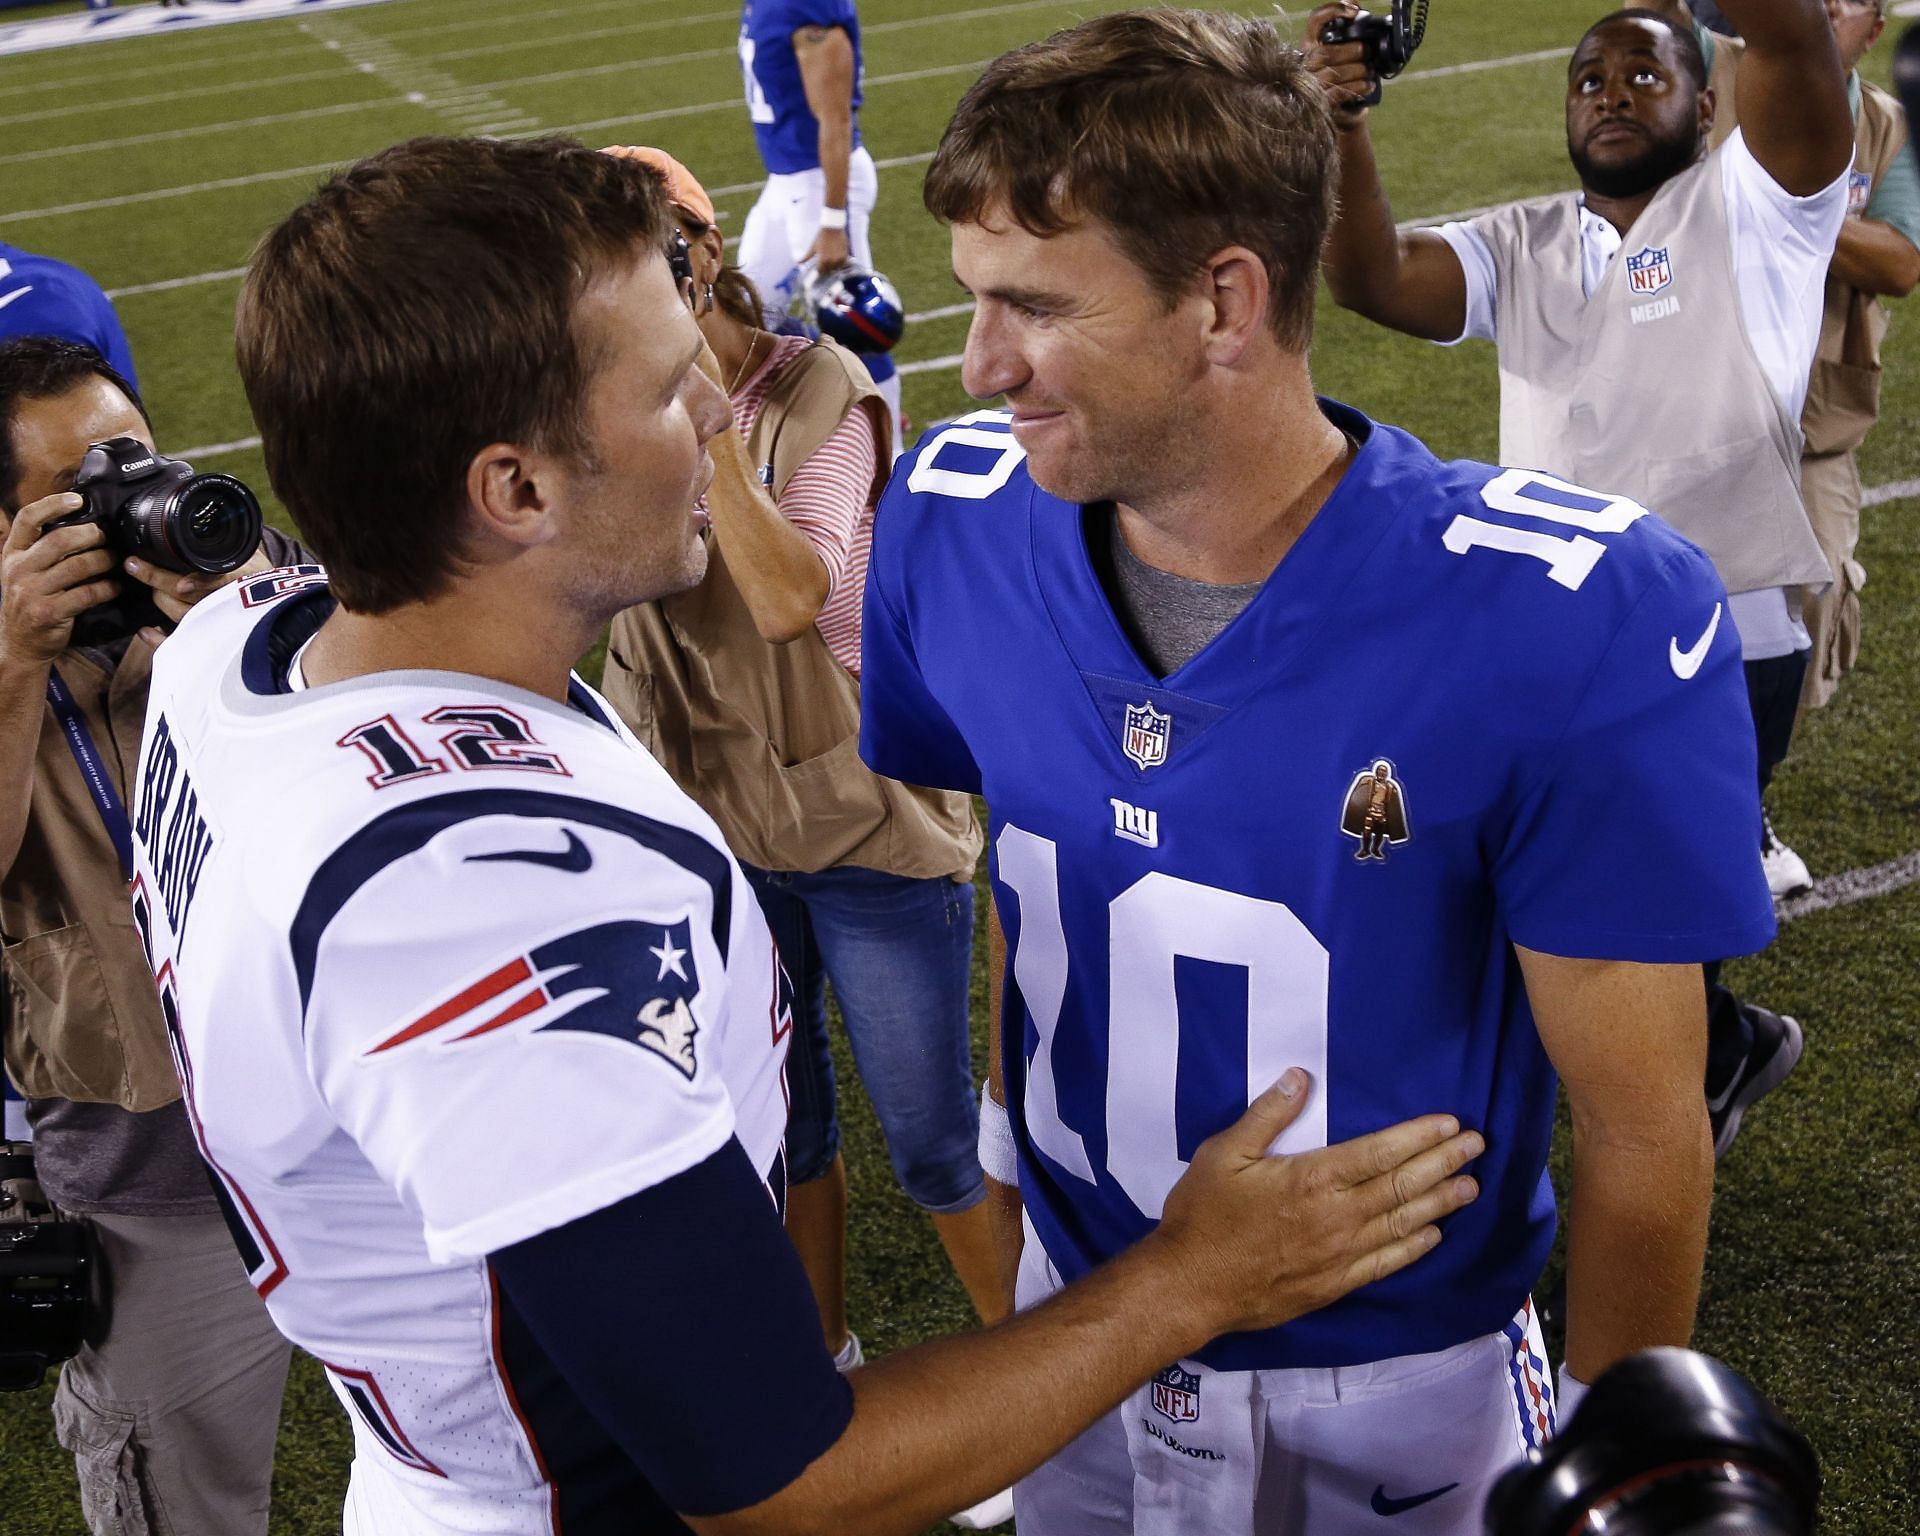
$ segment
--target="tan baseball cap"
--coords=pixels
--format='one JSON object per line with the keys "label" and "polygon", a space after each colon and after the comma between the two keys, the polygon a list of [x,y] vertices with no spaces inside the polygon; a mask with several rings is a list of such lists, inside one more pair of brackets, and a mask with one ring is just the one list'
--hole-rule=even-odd
{"label": "tan baseball cap", "polygon": [[700,224],[712,226],[717,222],[714,206],[708,194],[691,172],[677,159],[660,148],[645,146],[608,146],[602,152],[620,157],[638,160],[658,171],[665,180],[670,201]]}

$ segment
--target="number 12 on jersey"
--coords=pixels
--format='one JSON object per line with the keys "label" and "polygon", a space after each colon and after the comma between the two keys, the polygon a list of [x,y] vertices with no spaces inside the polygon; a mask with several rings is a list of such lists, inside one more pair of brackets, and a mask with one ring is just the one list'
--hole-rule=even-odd
{"label": "number 12 on jersey", "polygon": [[[1158,1220],[1168,1192],[1187,1166],[1179,1151],[1177,1107],[1181,1063],[1214,1053],[1212,1080],[1232,1080],[1238,1097],[1206,1132],[1221,1130],[1292,1066],[1306,1070],[1314,1080],[1307,1106],[1276,1142],[1273,1151],[1298,1152],[1326,1145],[1329,952],[1287,906],[1157,872],[1142,877],[1111,901],[1103,914],[1070,913],[1077,931],[1092,921],[1105,929],[1108,971],[1105,1114],[1106,1171],[1144,1216]],[[1018,928],[1011,966],[1038,1038],[1025,1069],[1024,1120],[1034,1146],[1069,1175],[1095,1183],[1084,1126],[1074,1127],[1062,1110],[1055,1069],[1055,1046],[1070,976],[1055,842],[1008,823],[996,839],[998,879],[1018,897]],[[1177,961],[1203,961],[1245,974],[1245,1026],[1180,1007]]]}

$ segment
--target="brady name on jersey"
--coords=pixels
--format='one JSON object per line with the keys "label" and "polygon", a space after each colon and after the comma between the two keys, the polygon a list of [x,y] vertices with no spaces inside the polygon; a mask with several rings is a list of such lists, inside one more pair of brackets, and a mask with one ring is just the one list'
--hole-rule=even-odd
{"label": "brady name on jersey", "polygon": [[[454,672],[390,672],[307,692],[296,655],[334,606],[318,567],[262,575],[202,603],[158,654],[136,797],[134,908],[162,994],[190,1115],[251,1277],[281,1330],[323,1362],[357,1437],[347,1528],[549,1532],[569,1474],[539,1421],[564,1408],[564,1388],[504,1299],[488,1255],[591,1214],[697,1165],[735,1137],[780,1202],[787,1011],[770,937],[748,886],[715,829],[583,684],[569,705]],[[626,1509],[684,1529],[638,1488]],[[529,1103],[575,1106],[529,1124]]]}
{"label": "brady name on jersey", "polygon": [[1221,1338],[1197,1358],[1218,1370],[1341,1366],[1442,1350],[1509,1325],[1542,1269],[1555,1227],[1547,1164],[1556,1085],[1531,1015],[1514,946],[1575,958],[1680,963],[1753,951],[1771,938],[1774,918],[1756,855],[1759,815],[1738,641],[1708,560],[1639,505],[1522,470],[1438,461],[1407,434],[1326,401],[1321,408],[1360,447],[1337,487],[1246,609],[1189,663],[1162,679],[1140,661],[1117,618],[1088,547],[1089,521],[1112,511],[1064,504],[1035,486],[1003,412],[978,411],[932,434],[899,467],[877,516],[865,629],[863,756],[879,773],[984,794],[991,813],[994,893],[1010,945],[1003,1059],[1027,1216],[1062,1276],[1077,1277],[1148,1232],[1192,1150],[1291,1065],[1310,1069],[1319,1088],[1279,1151],[1341,1140],[1420,1112],[1449,1111],[1485,1135],[1478,1202],[1448,1221],[1442,1246],[1415,1266],[1275,1331]]}

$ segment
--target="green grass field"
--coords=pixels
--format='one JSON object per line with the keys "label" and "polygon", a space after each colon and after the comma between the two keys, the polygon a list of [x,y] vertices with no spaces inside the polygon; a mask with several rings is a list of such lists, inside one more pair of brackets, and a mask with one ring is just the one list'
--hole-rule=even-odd
{"label": "green grass field", "polygon": [[[760,174],[740,97],[730,0],[399,0],[348,12],[0,59],[0,238],[82,264],[116,295],[165,448],[266,485],[229,347],[238,269],[259,233],[304,195],[322,169],[407,137],[474,127],[578,133],[589,142],[661,143],[695,168],[736,232]],[[1738,987],[1802,1019],[1810,1041],[1805,1065],[1754,1117],[1722,1170],[1697,1343],[1745,1371],[1804,1426],[1825,1464],[1827,1530],[1852,1536],[1890,1536],[1920,1524],[1920,1355],[1911,1320],[1920,1312],[1920,1084],[1913,1038],[1920,1005],[1920,887],[1794,920],[1768,954],[1733,967]],[[1604,6],[1563,0],[1441,0],[1417,67],[1393,87],[1374,124],[1389,189],[1401,218],[1428,217],[1560,188],[1570,180],[1560,125],[1561,51]],[[1772,798],[1777,824],[1821,876],[1884,862],[1919,847],[1920,507],[1895,500],[1868,512],[1861,557],[1867,568],[1865,658],[1833,707],[1808,721]],[[873,245],[914,312],[953,308],[945,236],[919,208],[918,180],[954,101],[987,58],[1108,5],[1046,0],[865,0],[868,141],[884,169]],[[1484,345],[1446,351],[1392,336],[1323,305],[1315,368],[1321,389],[1422,434],[1440,453],[1492,457],[1496,441],[1494,360]],[[895,1190],[871,1115],[849,1095],[854,1321],[873,1353],[965,1326],[967,1306],[926,1225]],[[315,1368],[301,1362],[283,1415],[273,1529],[277,1536],[336,1531],[349,1451],[347,1426]],[[52,1440],[44,1393],[0,1399],[0,1536],[81,1531],[70,1464]],[[1905,349],[1913,318],[1896,316],[1885,415],[1862,460],[1869,486],[1920,476],[1920,372]],[[916,322],[902,345],[908,412],[922,424],[965,407],[955,365],[967,321],[958,311]],[[1886,41],[1868,70],[1884,81]]]}

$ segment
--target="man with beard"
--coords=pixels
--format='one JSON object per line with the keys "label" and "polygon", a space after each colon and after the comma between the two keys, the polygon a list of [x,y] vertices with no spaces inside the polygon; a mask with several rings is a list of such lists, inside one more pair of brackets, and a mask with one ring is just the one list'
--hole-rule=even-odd
{"label": "man with beard", "polygon": [[[1787,752],[1808,653],[1795,589],[1827,586],[1832,576],[1799,497],[1800,419],[1821,323],[1823,285],[1845,215],[1853,133],[1835,33],[1819,0],[1727,0],[1724,9],[1748,44],[1738,81],[1739,131],[1710,154],[1704,150],[1715,107],[1705,62],[1691,30],[1649,10],[1621,10],[1594,23],[1573,51],[1566,94],[1567,144],[1582,191],[1500,208],[1435,231],[1397,231],[1379,180],[1363,109],[1352,104],[1372,87],[1359,45],[1313,46],[1308,59],[1336,106],[1343,139],[1340,211],[1325,251],[1324,270],[1335,301],[1392,328],[1449,345],[1472,336],[1497,342],[1501,374],[1501,458],[1629,497],[1659,512],[1711,557],[1731,596],[1704,630],[1673,634],[1668,663],[1686,680],[1724,617],[1739,631],[1763,789]],[[1746,1110],[1792,1071],[1804,1043],[1798,1022],[1733,998],[1709,964],[1710,1036],[1706,1084],[1717,1156],[1729,1148]],[[1568,540],[1545,523],[1527,549],[1550,561]],[[1341,3],[1314,12],[1309,36],[1352,8]],[[1756,819],[1755,858],[1765,835]]]}

